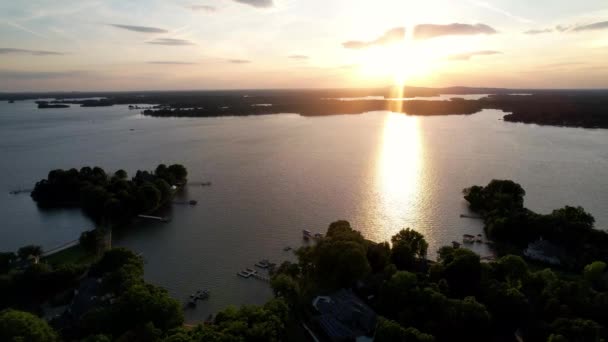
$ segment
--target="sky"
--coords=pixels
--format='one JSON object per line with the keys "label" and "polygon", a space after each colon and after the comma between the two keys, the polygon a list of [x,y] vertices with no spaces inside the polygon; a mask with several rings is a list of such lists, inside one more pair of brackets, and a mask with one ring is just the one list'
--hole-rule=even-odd
{"label": "sky", "polygon": [[104,0],[29,0],[0,2],[0,91],[64,91],[319,88],[352,88],[400,85],[441,87],[458,86],[525,88],[608,88],[608,3],[604,0],[415,0]]}

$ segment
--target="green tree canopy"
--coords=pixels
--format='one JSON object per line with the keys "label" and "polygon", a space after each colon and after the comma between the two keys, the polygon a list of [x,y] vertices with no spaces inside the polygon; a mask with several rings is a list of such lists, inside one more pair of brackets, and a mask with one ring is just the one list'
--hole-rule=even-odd
{"label": "green tree canopy", "polygon": [[49,342],[59,341],[59,338],[52,328],[43,320],[32,314],[26,312],[9,309],[0,312],[0,341]]}

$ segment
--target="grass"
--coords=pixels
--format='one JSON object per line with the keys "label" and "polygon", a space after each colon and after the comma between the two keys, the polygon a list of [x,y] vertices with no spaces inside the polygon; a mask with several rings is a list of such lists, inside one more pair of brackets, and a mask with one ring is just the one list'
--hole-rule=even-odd
{"label": "grass", "polygon": [[64,264],[69,263],[80,265],[89,265],[95,261],[96,255],[85,250],[82,246],[78,244],[56,253],[42,259],[42,261],[52,265],[56,266]]}

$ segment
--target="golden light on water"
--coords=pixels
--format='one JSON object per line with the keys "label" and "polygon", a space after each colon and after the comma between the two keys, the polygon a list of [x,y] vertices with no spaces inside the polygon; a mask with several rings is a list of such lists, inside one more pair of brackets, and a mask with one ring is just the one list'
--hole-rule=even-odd
{"label": "golden light on water", "polygon": [[422,176],[423,154],[418,118],[397,113],[389,113],[384,121],[383,133],[376,173],[376,180],[379,197],[381,215],[386,223],[382,226],[395,231],[375,232],[384,239],[394,234],[398,229],[405,228],[406,223],[416,221],[416,212],[420,202],[420,185]]}

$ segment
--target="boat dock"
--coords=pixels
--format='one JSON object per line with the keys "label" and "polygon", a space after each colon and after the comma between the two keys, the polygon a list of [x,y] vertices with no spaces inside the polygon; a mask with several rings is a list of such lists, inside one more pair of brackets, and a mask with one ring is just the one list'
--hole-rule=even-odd
{"label": "boat dock", "polygon": [[464,214],[460,214],[461,219],[462,218],[479,219],[483,219],[483,217],[475,215]]}
{"label": "boat dock", "polygon": [[18,190],[13,190],[9,191],[9,194],[14,195],[20,194],[23,193],[30,193],[34,190],[32,189],[16,189]]}
{"label": "boat dock", "polygon": [[138,215],[139,218],[151,219],[156,220],[163,222],[167,222],[170,220],[166,217],[163,217],[147,215]]}

